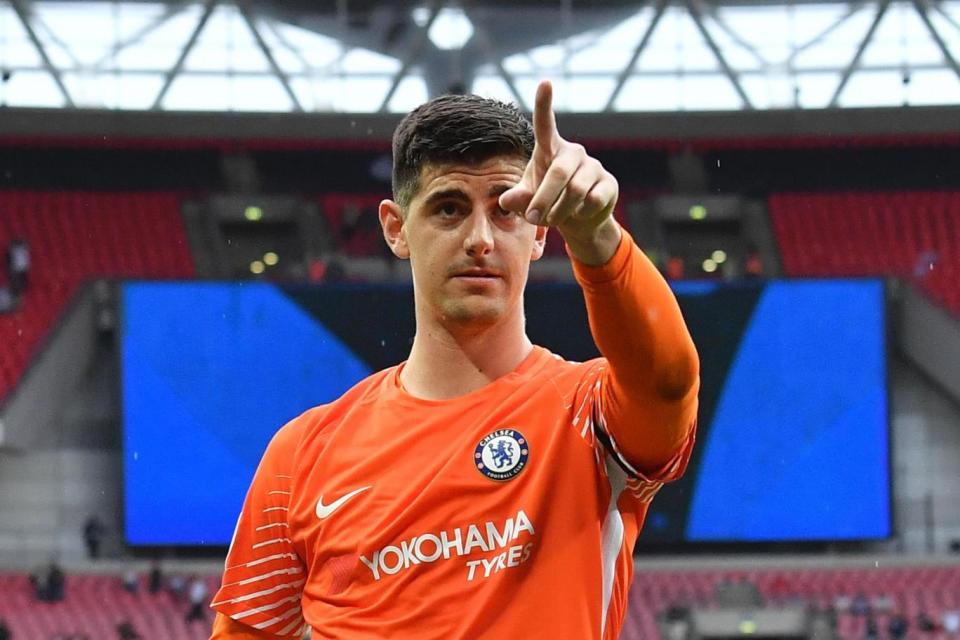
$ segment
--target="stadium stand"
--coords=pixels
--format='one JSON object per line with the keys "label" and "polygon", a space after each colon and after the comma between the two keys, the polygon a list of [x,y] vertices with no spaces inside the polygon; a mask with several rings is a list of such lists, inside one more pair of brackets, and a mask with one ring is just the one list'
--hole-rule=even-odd
{"label": "stadium stand", "polygon": [[827,194],[785,193],[772,195],[769,200],[769,209],[786,276],[801,277],[888,275],[913,280],[935,300],[954,314],[960,314],[960,191],[940,192],[848,193]]}
{"label": "stadium stand", "polygon": [[[764,566],[755,568],[691,569],[687,568],[638,570],[631,590],[628,620],[621,639],[634,640],[663,637],[658,624],[671,608],[715,610],[723,606],[722,593],[725,585],[748,585],[755,587],[763,604],[753,610],[769,607],[801,607],[835,616],[836,637],[845,640],[864,639],[869,618],[876,624],[878,640],[890,640],[888,621],[896,614],[908,619],[907,640],[955,640],[960,634],[944,628],[943,620],[960,610],[960,566],[925,566],[810,568],[775,568]],[[187,604],[166,589],[154,595],[147,592],[145,578],[141,576],[140,587],[135,595],[124,590],[120,575],[72,574],[67,576],[65,601],[58,603],[45,603],[35,600],[28,575],[21,573],[0,574],[0,617],[6,620],[16,638],[50,639],[58,634],[86,634],[91,638],[115,638],[117,625],[129,620],[142,636],[151,640],[198,640],[205,637],[210,623],[186,623]],[[925,632],[917,626],[919,615],[926,614],[936,628]],[[215,592],[218,576],[209,574],[205,578],[211,593]]]}
{"label": "stadium stand", "polygon": [[348,256],[355,257],[384,256],[387,251],[380,227],[377,208],[384,195],[372,194],[358,194],[328,193],[319,197],[319,203],[331,235],[338,249]]}
{"label": "stadium stand", "polygon": [[[186,622],[188,604],[166,590],[153,594],[148,593],[143,578],[137,593],[131,594],[123,588],[120,576],[88,574],[67,575],[65,600],[56,603],[40,602],[34,596],[28,575],[20,573],[0,574],[0,619],[5,619],[15,639],[47,640],[58,637],[86,636],[91,639],[118,638],[117,626],[128,621],[142,638],[150,640],[201,640],[208,637],[212,616],[208,612],[206,621]],[[206,576],[208,587],[212,593],[218,584],[216,576]]]}
{"label": "stadium stand", "polygon": [[12,313],[0,315],[0,342],[11,347],[0,351],[0,399],[4,398],[14,387],[73,294],[84,281],[94,277],[125,278],[190,278],[195,272],[179,210],[179,197],[171,192],[137,193],[3,191],[0,195],[0,247],[5,247],[14,238],[24,239],[30,248],[31,266],[28,286],[18,308]]}
{"label": "stadium stand", "polygon": [[[686,608],[715,609],[719,607],[718,594],[724,585],[743,583],[755,586],[765,606],[802,606],[818,611],[834,610],[836,616],[836,634],[844,640],[858,640],[865,637],[868,618],[873,618],[881,640],[889,639],[888,623],[893,614],[903,615],[909,622],[908,638],[939,640],[958,637],[957,633],[945,630],[942,625],[943,615],[960,610],[960,566],[900,566],[872,568],[819,568],[683,570],[637,571],[631,592],[629,616],[632,622],[624,626],[623,640],[659,637],[657,621],[672,605]],[[922,612],[939,627],[935,631],[921,632],[915,623]],[[859,610],[854,601],[861,597],[868,610]]]}

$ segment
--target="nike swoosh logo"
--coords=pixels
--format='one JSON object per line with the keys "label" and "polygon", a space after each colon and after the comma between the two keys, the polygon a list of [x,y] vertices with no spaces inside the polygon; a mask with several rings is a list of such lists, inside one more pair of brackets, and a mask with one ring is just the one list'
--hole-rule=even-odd
{"label": "nike swoosh logo", "polygon": [[319,519],[324,519],[328,517],[349,500],[360,493],[371,488],[371,486],[367,486],[355,490],[346,494],[328,505],[324,505],[322,495],[317,503],[316,510],[316,514]]}

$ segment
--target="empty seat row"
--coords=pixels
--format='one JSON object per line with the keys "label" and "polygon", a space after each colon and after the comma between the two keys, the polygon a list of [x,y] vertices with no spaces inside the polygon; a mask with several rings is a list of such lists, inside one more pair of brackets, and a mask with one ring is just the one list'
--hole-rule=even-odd
{"label": "empty seat row", "polygon": [[9,242],[17,237],[29,245],[31,262],[26,292],[15,312],[0,315],[0,393],[1,400],[15,385],[76,290],[86,280],[99,277],[122,278],[191,278],[195,273],[180,212],[179,197],[173,193],[47,192],[0,191],[0,249],[6,250]]}
{"label": "empty seat row", "polygon": [[875,275],[896,276],[915,282],[937,302],[955,314],[960,313],[960,192],[823,193],[800,193],[776,194],[769,199],[769,211],[786,275],[794,277],[869,276]]}

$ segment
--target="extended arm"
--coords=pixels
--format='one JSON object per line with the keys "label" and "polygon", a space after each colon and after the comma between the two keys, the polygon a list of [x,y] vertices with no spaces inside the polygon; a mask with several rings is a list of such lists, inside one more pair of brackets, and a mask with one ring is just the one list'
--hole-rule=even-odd
{"label": "extended arm", "polygon": [[656,472],[673,459],[690,437],[696,418],[699,383],[699,359],[675,297],[663,277],[624,231],[619,245],[610,260],[602,266],[589,266],[574,259],[574,272],[583,289],[592,333],[597,346],[609,362],[609,371],[603,386],[602,402],[606,427],[628,461],[639,470],[649,473]]}
{"label": "extended arm", "polygon": [[520,184],[501,195],[501,207],[520,212],[533,224],[556,227],[564,237],[576,277],[583,288],[594,341],[610,365],[601,384],[602,422],[626,461],[638,471],[661,476],[678,470],[666,468],[692,442],[699,386],[699,359],[676,300],[666,282],[612,216],[619,193],[617,180],[580,145],[565,140],[559,135],[552,107],[552,86],[543,81],[538,88],[533,117],[535,147]]}

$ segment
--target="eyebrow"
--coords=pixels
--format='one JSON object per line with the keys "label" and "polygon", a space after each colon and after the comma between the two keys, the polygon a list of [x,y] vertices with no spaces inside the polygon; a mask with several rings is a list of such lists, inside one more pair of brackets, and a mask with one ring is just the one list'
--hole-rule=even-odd
{"label": "eyebrow", "polygon": [[[438,201],[449,199],[465,200],[469,200],[468,196],[462,189],[456,188],[452,188],[434,192],[425,198],[424,204],[429,205]],[[499,196],[512,187],[508,185],[501,184],[492,186],[488,191],[486,196],[491,197]]]}

